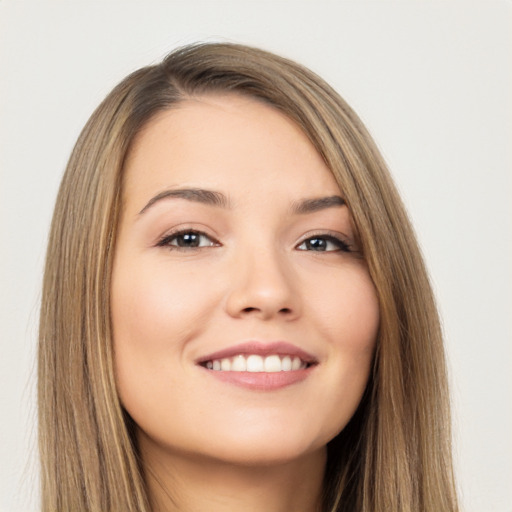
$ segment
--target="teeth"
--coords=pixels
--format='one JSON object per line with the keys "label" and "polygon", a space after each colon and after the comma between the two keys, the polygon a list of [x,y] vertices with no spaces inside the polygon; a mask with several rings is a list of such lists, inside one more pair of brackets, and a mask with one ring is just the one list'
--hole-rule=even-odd
{"label": "teeth", "polygon": [[251,355],[247,357],[247,368],[246,368],[248,372],[262,372],[264,368],[264,364],[263,359],[261,356],[257,355]]}
{"label": "teeth", "polygon": [[282,367],[281,360],[278,355],[270,355],[265,358],[264,363],[264,370],[267,372],[277,372],[282,371]]}
{"label": "teeth", "polygon": [[272,373],[284,371],[292,371],[306,368],[308,365],[296,356],[280,356],[276,354],[270,355],[263,357],[259,355],[253,354],[246,356],[240,354],[232,358],[225,358],[218,360],[208,361],[204,364],[206,368],[214,371],[237,372],[252,372],[257,373],[261,372]]}
{"label": "teeth", "polygon": [[230,371],[239,372],[247,371],[246,370],[246,360],[244,356],[240,355],[237,356],[233,358]]}

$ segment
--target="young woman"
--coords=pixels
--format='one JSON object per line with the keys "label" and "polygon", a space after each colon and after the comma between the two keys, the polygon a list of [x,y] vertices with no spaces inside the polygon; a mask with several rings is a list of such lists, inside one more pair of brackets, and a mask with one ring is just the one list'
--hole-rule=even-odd
{"label": "young woman", "polygon": [[299,65],[261,50],[230,44],[207,44],[184,47],[170,54],[161,64],[141,69],[119,84],[93,114],[78,140],[61,185],[50,236],[42,303],[39,357],[39,404],[43,511],[366,511],[457,511],[450,450],[450,423],[444,357],[438,318],[427,276],[410,224],[381,156],[358,117],[324,81]]}

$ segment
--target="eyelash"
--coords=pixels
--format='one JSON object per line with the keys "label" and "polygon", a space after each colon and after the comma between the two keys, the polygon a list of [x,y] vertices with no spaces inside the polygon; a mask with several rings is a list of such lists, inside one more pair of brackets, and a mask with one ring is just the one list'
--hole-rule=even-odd
{"label": "eyelash", "polygon": [[[338,236],[333,234],[325,233],[320,233],[315,235],[310,236],[302,241],[297,247],[299,247],[307,242],[311,242],[313,240],[323,240],[333,244],[338,248],[336,250],[324,251],[310,251],[313,252],[352,252],[351,246],[345,241]],[[301,250],[306,250],[304,249],[298,249]]]}
{"label": "eyelash", "polygon": [[[205,247],[214,247],[220,245],[218,241],[215,240],[204,232],[192,229],[184,229],[165,235],[157,244],[158,247],[167,247],[167,249],[187,252],[193,250],[201,249]],[[343,240],[338,236],[327,233],[321,233],[307,237],[296,246],[297,250],[308,252],[353,252],[350,244]],[[182,246],[170,244],[171,242],[184,235],[196,235],[200,237],[205,237],[210,240],[211,244],[200,246]],[[322,240],[334,244],[337,248],[336,250],[308,251],[307,249],[298,249],[299,247],[314,240]]]}
{"label": "eyelash", "polygon": [[[188,251],[198,249],[205,247],[210,247],[217,246],[218,242],[214,240],[208,235],[204,232],[192,229],[183,229],[164,236],[157,244],[158,247],[166,247],[171,250],[184,251]],[[211,241],[212,243],[208,245],[204,246],[191,247],[172,245],[171,242],[181,236],[190,234],[191,235],[197,235],[200,237],[205,237]]]}

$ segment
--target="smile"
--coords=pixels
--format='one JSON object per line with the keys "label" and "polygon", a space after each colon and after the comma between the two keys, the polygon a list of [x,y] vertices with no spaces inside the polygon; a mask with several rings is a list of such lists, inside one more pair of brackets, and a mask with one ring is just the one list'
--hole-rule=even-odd
{"label": "smile", "polygon": [[196,364],[211,376],[226,384],[257,391],[275,391],[304,381],[316,368],[319,362],[316,357],[291,343],[280,341],[269,342],[249,341],[217,351],[196,360]]}
{"label": "smile", "polygon": [[233,357],[209,360],[203,363],[203,366],[210,370],[228,372],[252,372],[257,373],[264,372],[268,373],[287,372],[295,371],[307,368],[309,364],[298,356],[273,354],[263,356],[256,354],[239,354]]}

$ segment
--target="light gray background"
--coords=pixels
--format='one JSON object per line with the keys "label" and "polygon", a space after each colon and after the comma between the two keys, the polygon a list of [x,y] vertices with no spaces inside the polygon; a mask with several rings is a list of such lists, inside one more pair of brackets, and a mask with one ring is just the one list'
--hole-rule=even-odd
{"label": "light gray background", "polygon": [[511,325],[512,307],[511,108],[512,4],[508,1],[304,1],[229,0],[203,1],[0,1],[0,242],[1,246],[0,331],[0,512],[25,512],[38,509],[35,419],[35,349],[41,276],[47,232],[58,184],[74,141],[93,108],[115,84],[134,68],[154,62],[178,45],[199,40],[225,40],[258,45],[305,63],[334,85],[363,118],[376,139],[391,168],[411,214],[431,272],[444,323],[451,374],[454,411],[456,466],[463,509],[468,512],[510,512],[512,508],[512,430]]}

